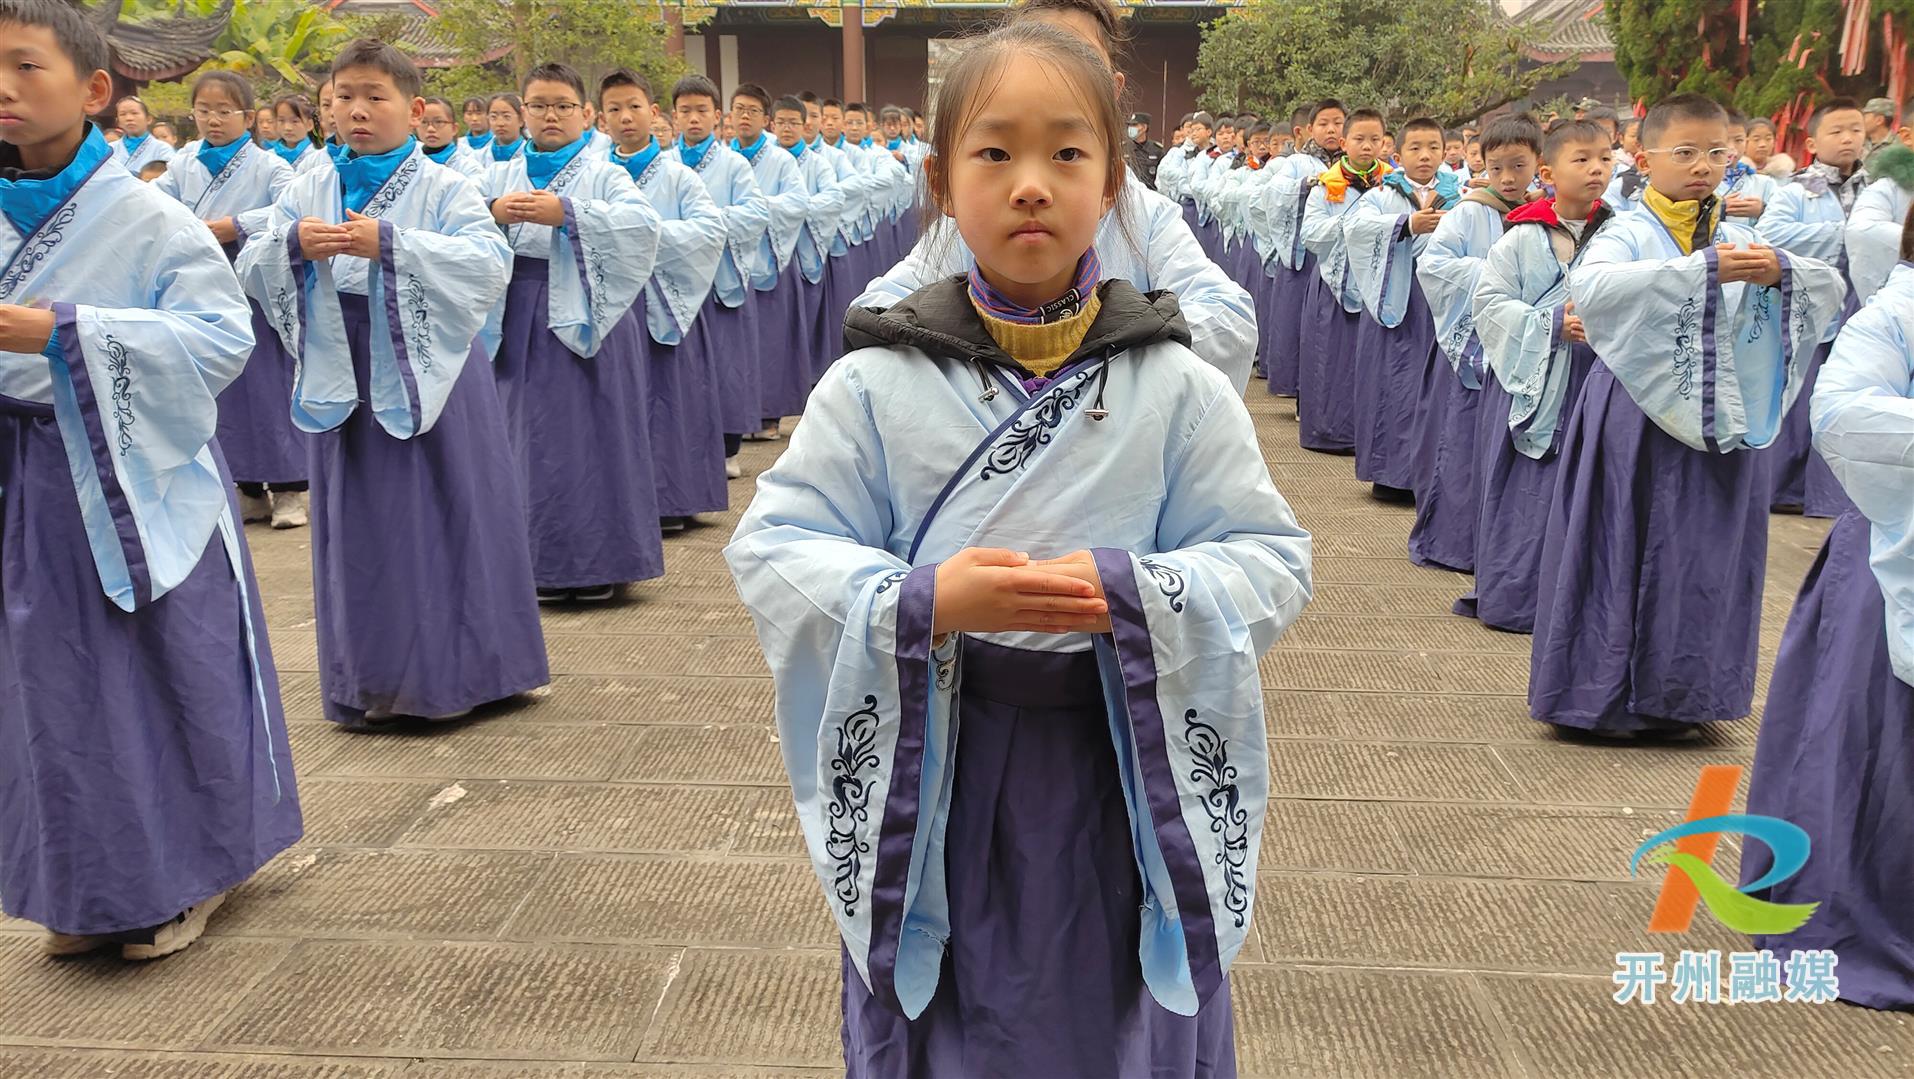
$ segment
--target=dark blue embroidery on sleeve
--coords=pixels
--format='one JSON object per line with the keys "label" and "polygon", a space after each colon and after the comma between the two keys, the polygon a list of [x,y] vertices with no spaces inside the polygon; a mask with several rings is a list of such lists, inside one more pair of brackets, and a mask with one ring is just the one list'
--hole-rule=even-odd
{"label": "dark blue embroidery on sleeve", "polygon": [[424,286],[418,275],[408,275],[402,292],[412,318],[412,324],[408,332],[412,362],[423,372],[432,372],[434,365],[431,356],[431,327],[428,320],[429,310]]}
{"label": "dark blue embroidery on sleeve", "polygon": [[129,354],[125,346],[110,334],[102,334],[102,347],[106,357],[106,364],[111,380],[111,396],[116,427],[116,439],[122,458],[130,451],[133,439],[130,429],[136,422],[133,406]]}
{"label": "dark blue embroidery on sleeve", "polygon": [[1185,715],[1185,740],[1193,758],[1191,780],[1209,787],[1202,795],[1203,806],[1211,821],[1211,830],[1221,841],[1215,861],[1221,869],[1224,907],[1234,915],[1234,923],[1239,929],[1246,924],[1249,896],[1244,873],[1249,846],[1249,813],[1240,802],[1240,793],[1236,784],[1237,771],[1228,761],[1227,742],[1214,727],[1198,720],[1196,710],[1190,708]]}
{"label": "dark blue embroidery on sleeve", "polygon": [[1180,614],[1186,607],[1181,597],[1187,592],[1187,581],[1183,573],[1175,569],[1160,564],[1147,557],[1142,557],[1138,560],[1144,567],[1167,600],[1172,611]]}
{"label": "dark blue embroidery on sleeve", "polygon": [[854,917],[861,894],[860,883],[863,857],[871,853],[871,843],[858,835],[869,819],[868,803],[872,790],[870,772],[883,763],[875,749],[879,719],[876,709],[877,697],[867,694],[862,708],[848,715],[837,731],[837,750],[831,761],[831,801],[828,808],[829,830],[824,846],[835,864],[833,890],[847,918]]}
{"label": "dark blue embroidery on sleeve", "polygon": [[1699,359],[1700,345],[1698,338],[1700,307],[1698,299],[1691,297],[1684,301],[1677,313],[1677,322],[1674,339],[1673,366],[1677,381],[1676,391],[1684,399],[1691,397],[1696,367]]}
{"label": "dark blue embroidery on sleeve", "polygon": [[65,238],[64,228],[71,224],[77,214],[77,206],[69,204],[63,208],[41,227],[37,233],[27,239],[0,280],[0,301],[7,300],[39,264],[44,261]]}

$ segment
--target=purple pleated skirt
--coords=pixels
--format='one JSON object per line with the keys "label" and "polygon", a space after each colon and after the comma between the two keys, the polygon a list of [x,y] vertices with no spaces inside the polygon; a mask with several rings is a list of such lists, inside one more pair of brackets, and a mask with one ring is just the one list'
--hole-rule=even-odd
{"label": "purple pleated skirt", "polygon": [[[312,438],[311,493],[315,604],[321,681],[327,718],[348,725],[361,725],[369,715],[443,717],[536,688],[550,681],[530,559],[526,503],[489,360],[475,345],[434,427],[409,441],[391,437],[362,406],[338,427]],[[369,400],[368,369],[371,325],[364,296],[340,295],[361,401]]]}
{"label": "purple pleated skirt", "polygon": [[[240,883],[302,835],[301,817],[264,615],[243,536],[236,568],[218,531],[213,534],[196,569],[173,590],[134,613],[122,612],[103,596],[52,409],[6,402],[0,410],[0,823],[0,891],[6,913],[62,932],[93,935],[148,929]],[[249,610],[257,641],[249,647],[244,615]]]}
{"label": "purple pleated skirt", "polygon": [[774,290],[754,293],[759,341],[755,354],[759,360],[761,419],[800,415],[810,390],[815,363],[811,348],[817,311],[806,301],[810,294],[794,259],[785,267]]}
{"label": "purple pleated skirt", "polygon": [[1307,278],[1316,277],[1313,258],[1300,270],[1292,269],[1280,261],[1273,261],[1274,274],[1271,278],[1272,296],[1268,307],[1269,315],[1263,338],[1263,355],[1269,393],[1282,396],[1296,396],[1298,388],[1300,337],[1304,315]]}
{"label": "purple pleated skirt", "polygon": [[737,308],[725,307],[713,294],[706,302],[697,321],[707,329],[705,342],[716,369],[722,434],[739,435],[759,431],[765,414],[760,404],[761,386],[759,361],[758,296],[747,287],[745,301]]}
{"label": "purple pleated skirt", "polygon": [[1434,365],[1448,366],[1436,345],[1433,317],[1418,283],[1413,285],[1403,320],[1395,328],[1386,328],[1365,315],[1354,367],[1356,476],[1360,481],[1413,490],[1418,472],[1416,453],[1422,416],[1422,399]]}
{"label": "purple pleated skirt", "polygon": [[1478,474],[1481,462],[1477,446],[1479,408],[1484,393],[1467,388],[1439,349],[1425,372],[1413,484],[1416,495],[1416,518],[1408,539],[1409,557],[1418,565],[1472,573],[1475,567],[1479,513]]}
{"label": "purple pleated skirt", "polygon": [[[1878,1009],[1914,1009],[1914,907],[1907,895],[1914,877],[1914,688],[1896,678],[1889,663],[1883,596],[1868,563],[1871,527],[1857,511],[1838,520],[1802,587],[1780,645],[1748,790],[1748,812],[1787,819],[1809,833],[1811,855],[1798,875],[1752,894],[1769,902],[1822,904],[1806,924],[1791,934],[1754,938],[1754,945],[1784,958],[1793,950],[1830,949],[1837,952],[1841,999]],[[1755,880],[1773,864],[1765,844],[1745,844],[1741,870],[1744,883]]]}
{"label": "purple pleated skirt", "polygon": [[307,436],[295,428],[291,419],[292,365],[274,328],[257,305],[250,303],[255,346],[240,375],[217,396],[217,437],[237,483],[290,484],[307,480]]}
{"label": "purple pleated skirt", "polygon": [[535,582],[539,588],[564,589],[634,582],[662,576],[664,568],[655,476],[648,432],[646,381],[651,360],[649,336],[634,309],[609,333],[592,359],[575,355],[548,330],[548,260],[516,258],[503,321],[503,339],[493,371],[521,488],[527,492],[530,547]]}
{"label": "purple pleated skirt", "polygon": [[710,350],[708,320],[700,314],[677,346],[650,343],[648,430],[660,516],[679,517],[724,510],[728,504],[728,489],[724,471],[724,444],[715,363]]}
{"label": "purple pleated skirt", "polygon": [[1355,449],[1354,382],[1354,357],[1365,315],[1346,311],[1322,277],[1312,272],[1308,278],[1301,316],[1298,393],[1299,442],[1305,450],[1347,455]]}
{"label": "purple pleated skirt", "polygon": [[1563,452],[1544,538],[1528,697],[1533,718],[1562,726],[1610,731],[1661,729],[1737,719],[1751,712],[1768,536],[1769,471],[1759,451],[1712,454],[1689,449],[1655,427],[1605,366],[1595,364],[1563,439]]}
{"label": "purple pleated skirt", "polygon": [[[1475,591],[1457,602],[1456,613],[1478,618],[1488,627],[1509,632],[1530,633],[1534,630],[1536,596],[1541,575],[1543,543],[1556,490],[1561,457],[1558,452],[1567,432],[1558,430],[1555,448],[1539,460],[1518,453],[1511,439],[1508,421],[1512,400],[1491,374],[1487,376],[1477,405],[1479,466],[1477,470],[1479,506],[1474,567]],[[1596,360],[1592,348],[1574,345],[1562,416],[1574,416],[1587,375]]]}
{"label": "purple pleated skirt", "polygon": [[936,994],[921,1017],[912,1022],[874,1002],[848,957],[844,963],[842,1037],[849,1079],[892,1079],[896,1077],[1098,1077],[1102,1079],[1184,1079],[1234,1076],[1233,1020],[1227,984],[1193,1017],[1176,1016],[1157,1005],[1143,984],[1138,958],[1142,889],[1095,655],[1031,652],[966,641],[954,786],[946,836],[951,930]]}

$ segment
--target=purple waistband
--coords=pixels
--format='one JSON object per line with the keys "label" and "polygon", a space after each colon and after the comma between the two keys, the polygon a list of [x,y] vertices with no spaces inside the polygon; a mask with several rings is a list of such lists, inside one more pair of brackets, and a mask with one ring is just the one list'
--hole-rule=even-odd
{"label": "purple waistband", "polygon": [[49,403],[40,403],[28,401],[0,394],[0,415],[11,415],[38,418],[46,418],[54,416],[54,407]]}
{"label": "purple waistband", "polygon": [[1095,651],[1067,653],[1018,649],[967,638],[963,643],[962,694],[1017,707],[1044,708],[1103,709],[1105,702]]}
{"label": "purple waistband", "polygon": [[549,260],[528,256],[518,255],[513,258],[512,275],[513,280],[524,279],[544,280],[549,277]]}

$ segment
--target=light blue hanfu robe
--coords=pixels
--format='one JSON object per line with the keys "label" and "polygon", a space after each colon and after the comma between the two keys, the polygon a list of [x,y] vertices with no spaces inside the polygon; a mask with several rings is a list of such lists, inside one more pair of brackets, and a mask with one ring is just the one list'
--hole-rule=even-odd
{"label": "light blue hanfu robe", "polygon": [[806,393],[841,350],[842,312],[834,309],[830,284],[830,271],[834,255],[842,255],[841,225],[848,194],[838,183],[836,168],[827,154],[801,140],[788,150],[798,167],[800,180],[807,195],[805,216],[794,246],[795,285],[804,318],[810,330],[808,353],[810,364],[806,382]]}
{"label": "light blue hanfu robe", "polygon": [[[1193,351],[1226,374],[1240,390],[1247,385],[1257,334],[1254,305],[1247,291],[1212,262],[1200,247],[1176,204],[1151,192],[1140,180],[1126,173],[1127,221],[1115,211],[1101,219],[1095,244],[1105,277],[1126,279],[1140,291],[1174,291],[1191,331]],[[945,277],[968,273],[975,259],[947,219],[930,228],[903,260],[868,285],[850,307],[888,308],[921,287]]]}
{"label": "light blue hanfu robe", "polygon": [[1313,177],[1305,182],[1308,188],[1300,230],[1301,242],[1315,264],[1316,280],[1306,282],[1298,384],[1299,441],[1304,449],[1340,454],[1353,453],[1356,443],[1356,418],[1354,410],[1356,351],[1359,346],[1363,304],[1357,280],[1349,273],[1349,261],[1342,219],[1360,198],[1361,190],[1351,185],[1340,202],[1330,201],[1325,188]]}
{"label": "light blue hanfu robe", "polygon": [[1782,280],[1776,288],[1718,281],[1719,243],[1748,244],[1758,237],[1742,225],[1721,223],[1711,243],[1685,257],[1662,219],[1645,209],[1620,216],[1600,229],[1569,276],[1570,293],[1599,361],[1589,376],[1568,430],[1544,544],[1529,692],[1531,716],[1556,725],[1617,732],[1655,731],[1740,718],[1752,709],[1768,529],[1768,464],[1756,451],[1774,440],[1826,323],[1840,313],[1847,288],[1837,268],[1782,252]]}
{"label": "light blue hanfu robe", "polygon": [[644,289],[644,319],[652,340],[648,422],[660,516],[677,517],[721,510],[727,505],[723,436],[716,357],[711,354],[708,319],[702,319],[725,247],[724,219],[697,176],[682,164],[676,153],[655,142],[628,158],[613,152],[611,161],[628,172],[660,218],[660,234],[652,274]]}
{"label": "light blue hanfu robe", "polygon": [[479,154],[480,160],[493,164],[505,162],[521,156],[531,147],[531,140],[522,134],[517,140],[509,144],[500,143],[494,138]]}
{"label": "light blue hanfu robe", "polygon": [[297,172],[303,171],[302,167],[315,155],[323,155],[324,151],[309,139],[300,139],[290,144],[280,141],[275,141],[266,147]]}
{"label": "light blue hanfu robe", "polygon": [[801,413],[818,363],[809,350],[814,337],[815,304],[803,302],[816,297],[799,295],[803,282],[793,259],[810,211],[810,194],[796,158],[766,130],[748,147],[733,139],[731,148],[750,163],[758,190],[763,196],[767,219],[751,281],[759,305],[757,357],[760,382],[760,412],[768,426],[775,426],[776,419]]}
{"label": "light blue hanfu robe", "polygon": [[137,178],[140,172],[147,164],[157,161],[170,162],[176,154],[175,148],[154,136],[150,132],[136,139],[124,137],[111,145],[113,160]]}
{"label": "light blue hanfu robe", "polygon": [[1260,336],[1269,393],[1293,397],[1298,393],[1300,353],[1305,307],[1311,279],[1317,277],[1313,262],[1303,245],[1301,227],[1312,180],[1327,166],[1313,154],[1299,151],[1265,167],[1267,178],[1249,200],[1248,216],[1273,284],[1274,295],[1267,307],[1267,319],[1259,315]]}
{"label": "light blue hanfu robe", "polygon": [[[786,453],[764,475],[726,553],[776,683],[780,744],[810,857],[844,945],[846,1067],[852,1076],[901,1075],[909,1059],[950,1074],[1209,1075],[1194,1053],[1229,1055],[1226,975],[1249,933],[1269,769],[1257,663],[1310,597],[1309,539],[1271,483],[1250,419],[1227,380],[1177,342],[1147,329],[1137,344],[1073,360],[1033,391],[1005,368],[895,345],[856,348],[826,372]],[[931,636],[938,564],[970,546],[1008,547],[1041,559],[1090,550],[1110,606],[1113,635],[957,634],[936,647]],[[960,280],[926,289],[900,310],[853,313],[847,335],[857,347],[899,330],[934,290],[942,310],[967,309]],[[1143,307],[1158,329],[1175,304],[1108,281],[1092,339],[1125,340],[1104,322]],[[992,840],[988,820],[1022,822]],[[1030,851],[992,848],[1022,835]]]}
{"label": "light blue hanfu robe", "polygon": [[[0,690],[0,898],[6,913],[64,933],[90,935],[146,930],[240,883],[300,836],[301,824],[276,675],[238,511],[215,437],[218,394],[239,374],[253,346],[249,309],[213,236],[192,212],[119,166],[98,129],[89,129],[71,161],[51,174],[0,182],[0,302],[51,310],[53,335],[40,353],[0,353]],[[19,167],[14,150],[0,146],[0,164]]]}
{"label": "light blue hanfu robe", "polygon": [[[253,309],[254,350],[243,372],[220,395],[218,437],[231,474],[240,483],[292,484],[306,480],[307,452],[303,437],[293,427],[287,410],[292,381],[292,364],[257,303]],[[154,181],[156,188],[184,203],[201,221],[232,219],[239,237],[225,248],[228,260],[236,260],[248,234],[264,227],[271,214],[271,206],[296,177],[292,167],[279,156],[242,138],[221,147],[208,147],[196,140],[170,161],[167,173]]]}
{"label": "light blue hanfu robe", "polygon": [[1848,267],[1857,299],[1863,303],[1884,285],[1892,269],[1898,264],[1903,226],[1914,197],[1893,178],[1883,178],[1874,181],[1858,196],[1848,218],[1845,239]]}
{"label": "light blue hanfu robe", "polygon": [[1724,201],[1731,196],[1751,197],[1761,200],[1764,205],[1763,213],[1755,217],[1733,216],[1729,220],[1753,227],[1757,221],[1765,220],[1766,209],[1772,202],[1779,186],[1773,178],[1760,173],[1744,163],[1739,163],[1729,168],[1714,193]]}
{"label": "light blue hanfu robe", "polygon": [[[276,204],[270,226],[250,238],[236,266],[244,288],[265,310],[295,363],[292,417],[311,438],[312,534],[321,689],[327,718],[356,728],[402,718],[444,718],[539,687],[549,680],[532,576],[525,501],[487,353],[476,339],[511,278],[511,250],[473,181],[455,170],[433,163],[409,140],[383,155],[348,154],[336,167],[299,177]],[[342,221],[348,208],[378,222],[379,256],[306,260],[298,237],[301,218]]]}
{"label": "light blue hanfu robe", "polygon": [[735,437],[760,430],[763,417],[760,402],[758,307],[751,303],[751,281],[759,274],[764,234],[770,222],[770,210],[749,163],[713,134],[696,146],[687,146],[681,137],[672,150],[700,178],[724,219],[725,248],[705,313],[714,357],[718,365],[721,413],[728,445]]}

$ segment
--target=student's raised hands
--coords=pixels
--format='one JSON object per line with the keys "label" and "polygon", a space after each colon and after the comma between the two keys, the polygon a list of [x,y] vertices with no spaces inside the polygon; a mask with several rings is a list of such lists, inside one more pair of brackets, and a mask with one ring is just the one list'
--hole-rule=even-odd
{"label": "student's raised hands", "polygon": [[316,217],[305,217],[298,224],[298,234],[302,258],[312,261],[326,260],[346,252],[351,238],[344,226],[332,224]]}
{"label": "student's raised hands", "polygon": [[1771,287],[1779,284],[1781,279],[1781,267],[1778,253],[1770,246],[1751,243],[1747,250],[1738,250],[1731,243],[1716,244],[1719,255],[1719,278],[1722,283],[1745,282]]}
{"label": "student's raised hands", "polygon": [[205,222],[216,240],[222,244],[228,244],[236,242],[239,237],[234,218],[230,217]]}
{"label": "student's raised hands", "polygon": [[380,232],[378,220],[347,209],[347,222],[340,226],[347,233],[348,245],[342,253],[368,259],[380,258]]}
{"label": "student's raised hands", "polygon": [[1578,315],[1574,314],[1574,304],[1571,299],[1563,305],[1563,313],[1562,334],[1566,340],[1577,343],[1587,343],[1585,325]]}
{"label": "student's raised hands", "polygon": [[1735,194],[1727,197],[1722,205],[1725,216],[1753,219],[1757,218],[1764,212],[1765,204],[1761,199],[1753,196]]}
{"label": "student's raised hands", "polygon": [[1411,235],[1423,235],[1433,232],[1446,212],[1436,207],[1440,197],[1437,192],[1430,190],[1424,197],[1420,209],[1410,215],[1408,225]]}
{"label": "student's raised hands", "polygon": [[564,225],[564,210],[562,201],[550,192],[540,191],[536,192],[515,192],[500,197],[492,203],[493,219],[504,225],[533,223],[556,227]]}
{"label": "student's raised hands", "polygon": [[[996,548],[966,548],[942,562],[937,569],[932,632],[937,638],[952,632],[988,633],[1021,631],[1050,633],[1097,632],[1108,630],[1108,605],[1101,597],[1101,586],[1083,578],[1081,566],[1067,564],[1073,556],[1038,565],[1022,553]],[[1088,570],[1094,580],[1094,565]]]}
{"label": "student's raised hands", "polygon": [[1089,550],[1080,550],[1058,558],[1032,562],[1030,567],[1066,574],[1085,582],[1093,587],[1097,598],[1106,601],[1106,611],[1096,623],[1082,628],[1079,632],[1102,633],[1110,632],[1112,628],[1107,611],[1107,600],[1093,556]]}

